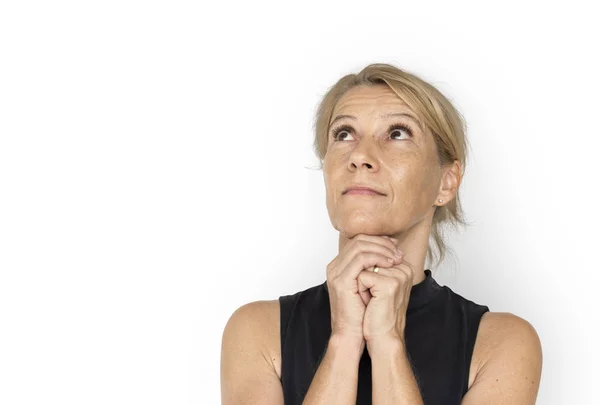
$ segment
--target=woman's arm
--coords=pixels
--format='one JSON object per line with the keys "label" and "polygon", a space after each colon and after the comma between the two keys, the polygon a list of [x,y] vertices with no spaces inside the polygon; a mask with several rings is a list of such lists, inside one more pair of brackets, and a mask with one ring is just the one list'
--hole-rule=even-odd
{"label": "woman's arm", "polygon": [[243,305],[232,314],[225,327],[222,338],[220,379],[221,387],[221,405],[284,405],[283,393],[281,383],[271,360],[268,345],[267,333],[271,333],[265,325],[272,325],[273,316],[270,314],[269,303],[264,301],[256,301]]}
{"label": "woman's arm", "polygon": [[364,343],[349,340],[337,335],[332,335],[329,340],[324,356],[321,361],[311,383],[308,391],[303,401],[303,405],[355,405],[357,398],[358,372],[360,360],[364,347]]}
{"label": "woman's arm", "polygon": [[543,356],[539,336],[531,324],[525,320],[511,313],[496,313],[488,312],[482,319],[480,329],[482,345],[485,349],[483,363],[479,370],[471,387],[463,398],[461,405],[493,404],[498,405],[535,405],[540,382]]}
{"label": "woman's arm", "polygon": [[[284,405],[284,400],[281,382],[270,358],[269,350],[264,343],[270,340],[265,325],[272,325],[273,329],[279,331],[273,321],[275,316],[271,311],[270,304],[261,300],[244,305],[236,310],[229,319],[223,332],[221,354],[221,391],[222,405]],[[303,405],[355,405],[357,396],[358,372],[359,364],[364,348],[364,341],[358,342],[333,334],[330,338],[326,349],[304,399]]]}
{"label": "woman's arm", "polygon": [[421,405],[424,403],[406,351],[406,345],[404,341],[397,339],[391,339],[384,341],[368,345],[368,349],[372,362],[372,401],[373,405]]}
{"label": "woman's arm", "polygon": [[[541,375],[542,361],[541,343],[535,330],[526,320],[509,313],[495,313],[487,312],[482,319],[478,337],[480,346],[484,347],[482,364],[471,387],[462,400],[461,405],[478,405],[483,404],[506,405],[535,405]],[[373,365],[373,405],[394,404],[422,404],[423,402],[402,344],[392,342],[378,347],[369,347]]]}

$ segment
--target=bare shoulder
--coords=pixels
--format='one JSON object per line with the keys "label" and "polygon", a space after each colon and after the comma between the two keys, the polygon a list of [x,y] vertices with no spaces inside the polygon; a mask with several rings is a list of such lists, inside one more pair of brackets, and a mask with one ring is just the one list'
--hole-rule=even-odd
{"label": "bare shoulder", "polygon": [[228,321],[228,326],[236,332],[242,334],[253,341],[255,347],[260,350],[265,361],[273,370],[279,379],[281,376],[281,359],[280,336],[280,310],[279,299],[267,300],[254,301],[243,305],[236,309]]}
{"label": "bare shoulder", "polygon": [[486,312],[482,317],[480,323],[475,346],[481,355],[480,360],[486,360],[486,357],[493,356],[495,351],[508,344],[521,346],[526,345],[540,345],[539,337],[534,327],[526,320],[514,314],[507,312]]}
{"label": "bare shoulder", "polygon": [[462,404],[470,404],[474,397],[480,400],[487,395],[499,399],[502,391],[506,396],[510,391],[515,398],[521,398],[524,403],[534,403],[538,391],[543,359],[541,341],[533,325],[526,320],[514,314],[506,312],[486,312],[481,319],[473,353],[469,383],[469,389]]}

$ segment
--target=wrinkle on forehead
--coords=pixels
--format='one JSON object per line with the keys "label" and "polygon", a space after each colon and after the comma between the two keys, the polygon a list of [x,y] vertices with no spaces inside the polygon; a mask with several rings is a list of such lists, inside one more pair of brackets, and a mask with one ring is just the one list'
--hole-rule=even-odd
{"label": "wrinkle on forehead", "polygon": [[371,106],[370,111],[382,109],[382,107],[397,108],[401,108],[401,112],[409,112],[416,116],[415,112],[411,109],[409,105],[403,100],[390,88],[386,85],[377,85],[371,86],[361,85],[352,88],[345,93],[336,104],[334,108],[333,115],[340,113],[347,109],[352,109],[359,105],[363,111],[367,103]]}

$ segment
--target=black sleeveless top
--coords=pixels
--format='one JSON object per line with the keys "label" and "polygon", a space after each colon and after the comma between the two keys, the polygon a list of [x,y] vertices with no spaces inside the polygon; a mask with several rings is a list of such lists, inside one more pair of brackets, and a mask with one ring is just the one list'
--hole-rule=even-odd
{"label": "black sleeveless top", "polygon": [[[405,332],[406,350],[425,405],[459,405],[467,390],[471,358],[481,316],[490,309],[466,299],[452,291],[449,287],[438,285],[428,268],[425,272],[426,279],[412,287],[406,315]],[[326,282],[294,294],[279,297],[281,326],[280,330],[281,344],[281,376],[285,405],[301,405],[319,365],[331,334],[331,318],[328,287]],[[366,346],[358,369],[357,405],[372,405],[371,361]]]}

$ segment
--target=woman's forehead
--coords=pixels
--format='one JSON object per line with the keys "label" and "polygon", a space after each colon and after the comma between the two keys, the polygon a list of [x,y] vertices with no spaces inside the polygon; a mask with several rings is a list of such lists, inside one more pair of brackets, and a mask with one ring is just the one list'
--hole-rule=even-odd
{"label": "woman's forehead", "polygon": [[335,114],[349,113],[352,112],[357,113],[366,109],[371,110],[383,109],[387,110],[412,111],[408,105],[390,88],[386,85],[379,85],[369,86],[361,85],[348,90],[337,102],[333,112]]}
{"label": "woman's forehead", "polygon": [[332,125],[334,121],[344,118],[358,119],[362,116],[370,120],[386,120],[396,116],[405,115],[413,119],[419,127],[422,127],[420,117],[392,90],[386,85],[366,86],[362,85],[348,90],[338,101],[332,113],[329,125]]}

